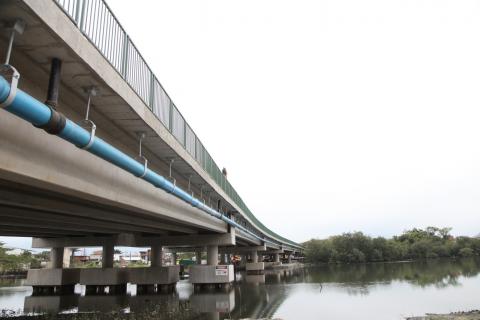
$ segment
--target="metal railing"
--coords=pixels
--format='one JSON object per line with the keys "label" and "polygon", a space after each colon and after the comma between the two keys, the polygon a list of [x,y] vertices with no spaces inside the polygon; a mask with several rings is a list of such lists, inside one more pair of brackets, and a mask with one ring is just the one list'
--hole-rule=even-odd
{"label": "metal railing", "polygon": [[259,228],[267,234],[297,247],[297,244],[276,234],[261,223],[248,208],[228,181],[194,132],[184,118],[162,86],[104,0],[54,0],[57,4],[70,18],[106,59],[118,72],[149,108],[185,149],[201,166],[222,189]]}

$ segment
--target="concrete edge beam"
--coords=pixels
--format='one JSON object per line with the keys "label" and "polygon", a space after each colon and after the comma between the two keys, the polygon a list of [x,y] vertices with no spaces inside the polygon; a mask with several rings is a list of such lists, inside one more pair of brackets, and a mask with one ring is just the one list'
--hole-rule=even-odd
{"label": "concrete edge beam", "polygon": [[128,246],[135,247],[135,239],[134,235],[130,234],[119,234],[114,236],[106,236],[102,237],[96,236],[74,237],[45,238],[32,238],[32,248],[43,248],[66,247],[93,247],[102,246],[106,244],[113,244],[119,246]]}
{"label": "concrete edge beam", "polygon": [[260,271],[265,270],[265,263],[263,262],[249,262],[251,263],[246,263],[246,271]]}
{"label": "concrete edge beam", "polygon": [[55,286],[74,285],[79,283],[81,269],[71,269],[53,268],[51,269],[29,269],[25,283],[25,285],[30,286]]}
{"label": "concrete edge beam", "polygon": [[148,247],[156,245],[167,246],[183,246],[194,247],[200,245],[205,246],[209,245],[230,246],[236,244],[235,233],[214,234],[191,235],[173,236],[149,237],[141,237],[130,234],[121,234],[109,237],[96,237],[92,236],[80,237],[43,238],[32,238],[32,248],[39,248],[72,247],[91,247],[102,246],[106,244],[112,244],[116,246],[139,247]]}

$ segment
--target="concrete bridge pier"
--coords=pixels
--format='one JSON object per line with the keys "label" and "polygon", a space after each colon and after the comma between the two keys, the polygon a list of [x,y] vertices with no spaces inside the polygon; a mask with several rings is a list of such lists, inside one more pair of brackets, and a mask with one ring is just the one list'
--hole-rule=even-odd
{"label": "concrete bridge pier", "polygon": [[64,248],[62,247],[58,247],[54,248],[51,248],[50,255],[50,268],[63,268],[64,250]]}
{"label": "concrete bridge pier", "polygon": [[90,295],[99,294],[122,294],[126,292],[126,288],[128,281],[128,272],[126,269],[114,268],[114,245],[113,241],[106,240],[102,246],[102,267],[98,268],[82,269],[80,272],[80,278],[79,283],[86,286],[86,294]]}
{"label": "concrete bridge pier", "polygon": [[151,254],[150,258],[151,262],[151,267],[161,267],[163,264],[163,251],[162,246],[158,245],[152,245],[151,248]]}
{"label": "concrete bridge pier", "polygon": [[281,264],[280,260],[280,256],[279,253],[275,253],[274,256],[274,260],[275,264]]}
{"label": "concrete bridge pier", "polygon": [[105,244],[107,245],[103,245],[102,252],[102,268],[106,269],[107,268],[113,268],[114,260],[114,248],[113,244]]}
{"label": "concrete bridge pier", "polygon": [[228,261],[227,256],[227,254],[223,253],[220,254],[221,262],[219,262],[223,265],[227,265],[228,264],[227,259]]}
{"label": "concrete bridge pier", "polygon": [[203,289],[213,290],[214,289],[225,289],[229,287],[230,283],[234,281],[234,270],[233,265],[218,265],[218,245],[207,245],[207,265],[192,265],[190,269],[190,280],[193,284],[196,291]]}
{"label": "concrete bridge pier", "polygon": [[50,253],[50,259],[51,261],[47,269],[32,269],[28,270],[27,279],[25,284],[33,287],[33,295],[40,295],[73,294],[75,284],[78,283],[79,275],[79,269],[63,269],[64,247],[52,247]]}
{"label": "concrete bridge pier", "polygon": [[207,265],[213,266],[217,266],[218,264],[218,246],[216,245],[209,245],[211,246],[207,246]]}
{"label": "concrete bridge pier", "polygon": [[164,293],[173,292],[179,279],[180,266],[176,265],[168,266],[163,266],[163,248],[160,244],[151,245],[151,264],[149,268],[134,268],[128,269],[129,273],[129,282],[137,285],[137,294],[141,295],[157,293]]}
{"label": "concrete bridge pier", "polygon": [[196,254],[196,264],[200,265],[201,263],[202,265],[202,252],[201,250],[197,250],[195,254]]}
{"label": "concrete bridge pier", "polygon": [[263,274],[265,267],[263,260],[263,255],[259,255],[259,253],[258,248],[253,248],[250,254],[251,258],[251,262],[246,263],[246,268],[247,274]]}

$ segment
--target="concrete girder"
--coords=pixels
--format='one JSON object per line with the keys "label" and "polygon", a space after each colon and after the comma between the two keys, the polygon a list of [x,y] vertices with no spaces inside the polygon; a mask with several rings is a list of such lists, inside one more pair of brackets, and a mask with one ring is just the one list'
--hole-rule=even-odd
{"label": "concrete girder", "polygon": [[[43,212],[65,216],[69,219],[76,217],[88,219],[94,221],[102,221],[115,224],[122,224],[132,227],[144,227],[151,231],[165,230],[186,233],[195,233],[194,229],[178,225],[159,222],[139,216],[130,216],[126,213],[100,209],[93,204],[79,204],[80,200],[69,198],[68,201],[62,200],[57,197],[46,192],[35,193],[35,191],[10,182],[0,181],[0,206],[4,205],[12,207],[23,208],[26,210],[37,210]],[[131,229],[126,229],[129,230],[136,231]]]}
{"label": "concrete girder", "polygon": [[263,246],[259,246],[241,247],[223,247],[219,249],[219,252],[222,253],[241,254],[250,253],[253,251],[260,252],[267,251],[267,248],[264,244]]}
{"label": "concrete girder", "polygon": [[284,252],[284,251],[280,249],[278,250],[268,250],[264,252],[263,253],[263,254],[268,255],[279,254],[283,254]]}
{"label": "concrete girder", "polygon": [[85,236],[85,233],[70,231],[60,230],[54,231],[50,228],[46,229],[38,227],[31,227],[21,226],[21,232],[18,232],[20,227],[16,226],[3,225],[0,221],[0,235],[7,235],[18,236],[23,234],[24,236],[29,237],[39,235],[50,236],[54,237],[63,236],[67,237],[70,236]]}
{"label": "concrete girder", "polygon": [[164,246],[177,247],[185,246],[187,247],[215,245],[218,246],[236,245],[235,232],[231,233],[215,234],[183,235],[184,236],[172,236],[150,237],[137,237],[136,242],[137,246],[146,246],[154,244],[159,244]]}
{"label": "concrete girder", "polygon": [[241,230],[237,230],[236,233],[237,233],[237,237],[242,240],[249,244],[257,245],[261,245],[262,243],[262,241],[246,233]]}
{"label": "concrete girder", "polygon": [[273,244],[269,242],[266,242],[267,248],[271,248],[272,249],[277,250],[281,249],[281,245]]}
{"label": "concrete girder", "polygon": [[[64,216],[35,211],[36,210],[25,210],[17,208],[1,207],[0,214],[1,224],[16,223],[17,226],[36,226],[54,231],[60,229],[70,231],[76,231],[88,234],[97,233],[101,234],[102,233],[115,234],[128,229],[128,225],[112,223],[101,221],[82,219],[71,217],[69,218]],[[154,232],[155,229],[132,226],[130,228],[132,232]]]}
{"label": "concrete girder", "polygon": [[16,227],[12,230],[8,228],[6,229],[5,229],[0,226],[0,233],[2,236],[21,237],[33,237],[31,236],[47,238],[50,237],[58,237],[59,235],[58,233],[52,234],[54,233],[49,233],[44,231],[42,232],[31,229],[24,230],[20,232],[19,232],[17,227]]}
{"label": "concrete girder", "polygon": [[10,227],[15,227],[20,230],[25,227],[26,228],[36,228],[54,233],[61,227],[61,231],[65,234],[71,234],[84,235],[93,233],[110,234],[114,234],[117,232],[109,230],[100,229],[93,227],[90,229],[85,226],[81,227],[77,226],[71,226],[71,224],[67,224],[63,225],[60,223],[43,224],[35,219],[27,221],[23,219],[19,219],[3,217],[2,216],[0,224],[1,226]]}
{"label": "concrete girder", "polygon": [[[136,218],[149,217],[150,226],[154,226],[156,221],[160,220],[170,222],[160,230],[175,230],[186,225],[191,228],[186,230],[210,230],[214,232],[224,232],[228,229],[224,222],[208,215],[165,192],[151,186],[128,173],[112,165],[85,152],[81,153],[78,148],[47,134],[43,134],[29,124],[7,113],[3,113],[0,119],[0,136],[5,137],[5,142],[0,150],[0,177],[7,181],[20,183],[39,189],[45,189],[58,195],[64,202],[84,196],[80,201],[100,204],[104,207],[110,207],[113,211],[118,210],[129,213],[133,226]],[[80,176],[74,177],[80,171],[77,167],[86,166],[88,162],[94,170],[91,174],[95,176],[95,182],[88,179],[82,181]],[[80,206],[74,214],[89,214],[90,206]],[[141,202],[149,205],[157,213],[149,213],[141,209]],[[39,156],[25,157],[22,150],[31,150]],[[52,163],[51,158],[70,164],[58,167]],[[111,190],[111,176],[115,177],[116,186],[115,193]],[[17,194],[16,203],[24,203],[22,197],[25,193]],[[41,146],[53,146],[48,150],[34,150]],[[91,217],[96,218],[105,216],[97,212]],[[7,168],[15,164],[7,173],[3,168]],[[56,143],[51,143],[50,139],[57,139]],[[52,209],[52,201],[46,206]],[[13,200],[4,198],[4,203]],[[134,187],[139,184],[144,187]],[[68,172],[68,168],[75,169]],[[115,204],[115,200],[122,202]],[[52,147],[57,144],[57,148]]]}
{"label": "concrete girder", "polygon": [[189,252],[205,252],[207,251],[206,247],[164,247],[165,252],[186,253]]}

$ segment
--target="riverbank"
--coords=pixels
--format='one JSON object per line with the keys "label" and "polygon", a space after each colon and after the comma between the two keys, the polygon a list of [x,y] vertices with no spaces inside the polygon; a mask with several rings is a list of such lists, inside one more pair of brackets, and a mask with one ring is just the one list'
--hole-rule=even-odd
{"label": "riverbank", "polygon": [[19,279],[26,278],[27,274],[28,271],[26,269],[25,271],[21,271],[11,272],[0,273],[0,279],[17,278],[21,278]]}
{"label": "riverbank", "polygon": [[418,317],[410,317],[405,319],[408,320],[480,320],[480,310],[471,310],[473,311],[463,312],[456,312],[448,314],[427,314],[426,316]]}

